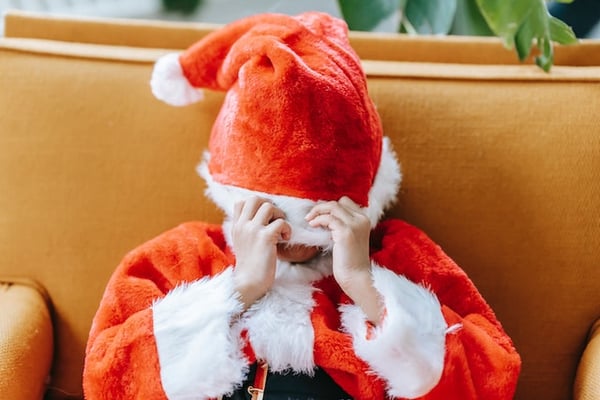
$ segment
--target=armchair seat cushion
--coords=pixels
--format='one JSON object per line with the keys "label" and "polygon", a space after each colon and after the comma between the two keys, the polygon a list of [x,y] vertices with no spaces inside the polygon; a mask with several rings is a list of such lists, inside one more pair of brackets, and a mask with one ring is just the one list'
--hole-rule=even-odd
{"label": "armchair seat cushion", "polygon": [[53,331],[47,299],[43,290],[35,282],[28,280],[0,280],[0,399],[30,400],[41,399],[45,391],[53,354]]}
{"label": "armchair seat cushion", "polygon": [[578,367],[574,388],[574,400],[594,400],[600,398],[600,319],[593,326],[591,330],[586,348],[583,354]]}

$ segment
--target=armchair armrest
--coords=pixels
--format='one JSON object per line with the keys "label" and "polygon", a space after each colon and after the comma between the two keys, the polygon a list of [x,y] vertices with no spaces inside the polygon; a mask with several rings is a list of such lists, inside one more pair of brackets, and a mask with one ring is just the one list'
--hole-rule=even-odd
{"label": "armchair armrest", "polygon": [[600,399],[600,320],[598,320],[591,329],[586,347],[580,361],[577,372],[574,388],[574,400],[589,400]]}
{"label": "armchair armrest", "polygon": [[43,398],[49,374],[53,353],[53,336],[48,297],[42,287],[33,281],[26,279],[17,280],[13,279],[7,280],[0,279],[0,399],[29,400],[39,400]]}

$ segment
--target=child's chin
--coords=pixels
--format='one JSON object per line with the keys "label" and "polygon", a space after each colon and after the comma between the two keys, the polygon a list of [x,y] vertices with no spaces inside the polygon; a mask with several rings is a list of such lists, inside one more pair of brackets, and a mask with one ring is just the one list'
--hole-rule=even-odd
{"label": "child's chin", "polygon": [[282,261],[293,263],[300,263],[305,262],[313,258],[320,252],[320,248],[316,246],[309,246],[297,244],[291,244],[281,243],[277,245],[277,254],[278,258]]}

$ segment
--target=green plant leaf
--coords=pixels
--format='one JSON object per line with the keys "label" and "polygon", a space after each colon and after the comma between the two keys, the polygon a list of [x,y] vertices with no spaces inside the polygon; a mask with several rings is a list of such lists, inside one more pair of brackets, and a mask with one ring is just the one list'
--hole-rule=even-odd
{"label": "green plant leaf", "polygon": [[[573,31],[568,25],[549,14],[546,0],[370,0],[337,0],[342,13],[351,30],[372,30],[389,18],[401,16],[401,31],[418,34],[446,34],[450,32],[457,34],[482,35],[492,34],[500,37],[506,47],[515,48],[519,58],[522,62],[530,55],[533,47],[537,46],[539,53],[536,58],[536,64],[547,71],[552,67],[554,56],[553,42],[564,44],[576,43],[577,39]],[[558,0],[569,4],[573,0]]]}
{"label": "green plant leaf", "polygon": [[543,37],[538,39],[538,48],[540,48],[541,54],[536,57],[535,61],[537,65],[545,71],[549,72],[553,64],[554,59],[553,48],[551,41],[547,37]]}
{"label": "green plant leaf", "polygon": [[515,36],[515,40],[517,52],[521,61],[528,57],[534,42],[536,43],[540,53],[536,58],[536,64],[546,71],[549,71],[553,63],[554,54],[551,39],[551,17],[547,10],[544,0],[537,0],[533,5],[530,12]]}
{"label": "green plant leaf", "polygon": [[533,46],[536,35],[534,24],[530,23],[529,21],[525,21],[520,28],[515,36],[515,46],[518,57],[521,62],[525,60],[529,55]]}
{"label": "green plant leaf", "polygon": [[407,0],[402,20],[406,30],[411,33],[426,34],[448,34],[452,26],[456,12],[457,0]]}
{"label": "green plant leaf", "polygon": [[[521,62],[530,55],[533,45],[537,46],[539,53],[535,60],[536,64],[546,71],[550,70],[554,60],[554,51],[552,41],[564,44],[573,43],[577,40],[571,28],[561,21],[553,17],[549,14],[545,0],[476,0],[480,7],[483,15],[496,35],[501,37],[507,46],[515,45],[518,56]],[[514,9],[518,3],[519,9]]]}
{"label": "green plant leaf", "polygon": [[530,12],[534,3],[545,0],[476,0],[480,10],[487,23],[493,32],[502,39],[506,47],[511,48],[514,46],[515,35]]}
{"label": "green plant leaf", "polygon": [[478,6],[475,0],[457,0],[457,7],[454,22],[452,27],[450,33],[456,35],[492,36],[494,32],[492,32],[480,11]]}
{"label": "green plant leaf", "polygon": [[550,35],[551,40],[561,44],[573,44],[577,42],[577,38],[572,28],[562,21],[556,18],[551,16],[549,21]]}
{"label": "green plant leaf", "polygon": [[374,29],[379,24],[386,19],[403,8],[407,0],[372,0],[368,1],[362,0],[337,0],[343,17],[351,30],[370,31]]}

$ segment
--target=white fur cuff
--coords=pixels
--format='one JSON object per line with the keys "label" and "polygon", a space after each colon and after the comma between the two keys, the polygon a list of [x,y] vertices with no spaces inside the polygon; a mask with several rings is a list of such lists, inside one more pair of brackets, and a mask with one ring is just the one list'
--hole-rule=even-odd
{"label": "white fur cuff", "polygon": [[357,355],[367,362],[373,371],[387,382],[389,396],[404,398],[415,398],[425,395],[439,382],[444,368],[446,323],[436,296],[428,290],[389,270],[373,265],[373,284],[383,298],[387,314],[381,326],[376,327],[371,339],[367,339],[366,316],[358,306],[352,305],[341,306],[342,323],[347,332],[353,336],[354,347]]}
{"label": "white fur cuff", "polygon": [[174,106],[185,106],[202,100],[204,97],[203,91],[192,86],[184,75],[179,59],[179,54],[175,53],[169,53],[158,59],[154,67],[150,83],[152,92],[156,98]]}
{"label": "white fur cuff", "polygon": [[200,399],[217,397],[230,392],[242,382],[247,372],[248,362],[242,352],[243,344],[238,331],[231,328],[233,318],[241,313],[243,308],[233,284],[233,269],[230,267],[219,275],[177,287],[153,305],[154,332],[160,365],[162,385],[169,399]]}

